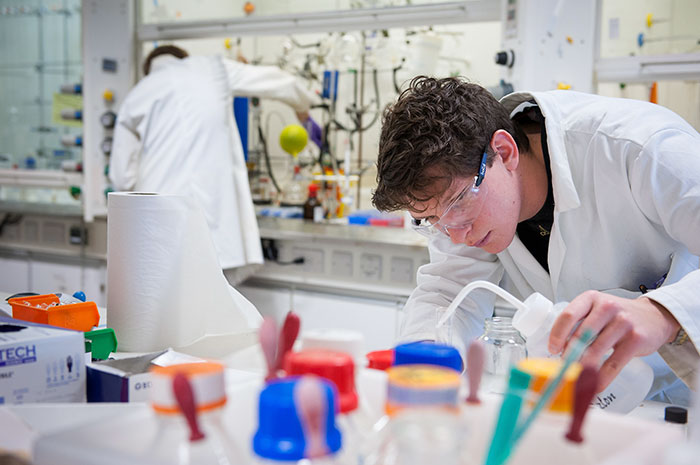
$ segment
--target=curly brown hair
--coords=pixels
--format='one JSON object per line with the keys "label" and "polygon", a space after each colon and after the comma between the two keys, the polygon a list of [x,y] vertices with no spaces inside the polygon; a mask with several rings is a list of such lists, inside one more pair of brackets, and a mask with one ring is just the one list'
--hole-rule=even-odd
{"label": "curly brown hair", "polygon": [[377,164],[377,187],[373,194],[372,202],[378,210],[389,211],[405,209],[419,202],[424,202],[448,189],[454,178],[473,176],[477,174],[484,150],[488,154],[487,165],[491,166],[495,155],[489,145],[493,133],[502,128],[513,136],[521,152],[529,152],[529,141],[520,128],[514,125],[504,107],[484,88],[460,78],[448,78],[438,79],[419,75],[411,81],[409,87],[401,93],[397,101],[384,111]]}
{"label": "curly brown hair", "polygon": [[148,75],[150,72],[151,64],[152,60],[158,56],[165,55],[170,55],[174,56],[179,59],[182,59],[188,57],[188,53],[184,50],[176,46],[172,45],[164,45],[157,47],[151,51],[144,61],[143,65],[143,69],[144,75]]}

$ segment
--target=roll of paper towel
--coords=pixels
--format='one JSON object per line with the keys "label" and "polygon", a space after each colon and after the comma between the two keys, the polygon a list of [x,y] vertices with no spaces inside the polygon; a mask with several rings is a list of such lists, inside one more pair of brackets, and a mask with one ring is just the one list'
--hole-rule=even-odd
{"label": "roll of paper towel", "polygon": [[121,192],[108,195],[108,242],[107,325],[115,330],[120,351],[139,352],[155,351],[169,347],[198,356],[211,357],[223,356],[257,342],[256,331],[262,319],[256,308],[238,292],[229,285],[220,267],[204,214],[194,202],[183,196],[127,192]]}

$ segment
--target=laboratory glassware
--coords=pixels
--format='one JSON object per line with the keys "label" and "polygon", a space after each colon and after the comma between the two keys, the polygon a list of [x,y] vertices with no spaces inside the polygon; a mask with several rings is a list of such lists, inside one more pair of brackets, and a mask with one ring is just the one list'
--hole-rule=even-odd
{"label": "laboratory glassware", "polygon": [[527,357],[527,353],[525,341],[518,331],[513,327],[511,318],[494,316],[486,319],[484,333],[478,338],[484,345],[485,353],[484,376],[485,388],[492,392],[503,393],[505,386],[505,381],[511,367]]}

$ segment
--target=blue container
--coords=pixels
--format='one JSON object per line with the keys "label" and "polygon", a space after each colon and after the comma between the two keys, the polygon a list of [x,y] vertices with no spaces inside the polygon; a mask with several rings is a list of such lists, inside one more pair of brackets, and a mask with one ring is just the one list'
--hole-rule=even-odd
{"label": "blue container", "polygon": [[337,100],[339,71],[335,70],[333,71],[325,70],[323,76],[322,92],[321,94],[322,98],[326,99]]}
{"label": "blue container", "polygon": [[[290,377],[268,383],[261,393],[259,400],[259,424],[253,439],[253,450],[258,456],[275,461],[297,461],[303,459],[306,445],[302,427],[294,401],[294,388],[301,377]],[[335,425],[335,417],[338,407],[336,389],[329,381],[318,379],[322,383],[326,395],[327,405],[326,436],[326,444],[331,454],[336,453],[341,447],[341,434]]]}
{"label": "blue container", "polygon": [[429,341],[419,341],[400,345],[395,347],[395,356],[394,365],[423,364],[442,366],[461,372],[463,368],[463,362],[458,350],[452,346],[437,343]]}
{"label": "blue container", "polygon": [[233,107],[235,122],[236,122],[244,154],[244,159],[248,161],[248,147],[249,105],[249,99],[246,97],[234,97]]}

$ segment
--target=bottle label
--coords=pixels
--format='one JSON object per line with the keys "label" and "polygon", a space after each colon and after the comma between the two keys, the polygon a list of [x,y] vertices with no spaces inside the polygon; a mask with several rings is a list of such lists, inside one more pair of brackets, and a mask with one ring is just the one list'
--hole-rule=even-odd
{"label": "bottle label", "polygon": [[316,222],[322,222],[324,218],[324,212],[323,207],[319,205],[319,206],[314,207],[313,212],[313,221]]}

